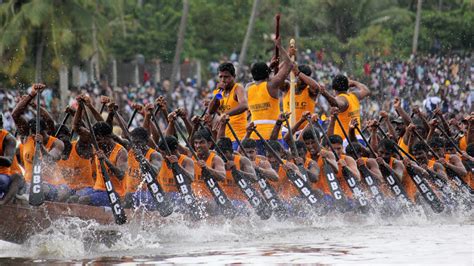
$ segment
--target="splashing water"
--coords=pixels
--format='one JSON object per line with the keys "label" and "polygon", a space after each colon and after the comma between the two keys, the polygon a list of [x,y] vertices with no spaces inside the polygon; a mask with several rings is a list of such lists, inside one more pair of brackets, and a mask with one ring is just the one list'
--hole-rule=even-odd
{"label": "splashing water", "polygon": [[102,226],[93,221],[83,221],[77,218],[71,218],[54,221],[48,229],[32,237],[24,245],[16,245],[0,241],[0,257],[21,258],[28,263],[40,258],[42,262],[61,261],[73,261],[88,262],[92,261],[121,262],[204,263],[236,263],[241,262],[264,263],[303,263],[307,262],[330,263],[350,262],[355,263],[438,263],[472,264],[473,232],[473,213],[455,213],[448,216],[403,215],[383,219],[378,215],[335,214],[278,221],[273,218],[264,222],[255,217],[239,217],[233,220],[226,220],[220,217],[210,218],[206,221],[192,223],[184,220],[182,215],[176,213],[166,219],[145,219],[146,213],[141,208],[132,215],[130,223],[122,226]]}

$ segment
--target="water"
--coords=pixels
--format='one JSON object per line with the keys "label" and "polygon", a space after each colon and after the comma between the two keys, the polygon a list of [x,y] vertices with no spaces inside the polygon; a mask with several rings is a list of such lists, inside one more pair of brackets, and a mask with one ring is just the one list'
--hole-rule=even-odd
{"label": "water", "polygon": [[[371,263],[400,263],[473,265],[474,232],[472,213],[448,216],[436,216],[430,217],[420,216],[383,219],[376,217],[345,215],[334,215],[281,222],[275,220],[261,221],[256,218],[241,218],[234,221],[216,220],[194,224],[182,221],[180,216],[175,214],[171,218],[177,222],[162,224],[151,221],[144,222],[136,216],[133,223],[125,226],[100,226],[90,221],[86,222],[74,219],[56,221],[48,230],[29,239],[28,243],[18,245],[0,241],[0,263],[13,262],[57,262],[70,263],[103,262],[117,263],[122,262],[151,263],[255,263],[259,264],[278,263],[321,263],[325,264],[348,263],[364,264]],[[111,247],[90,240],[91,236],[98,233],[98,229],[117,229],[123,236]]]}

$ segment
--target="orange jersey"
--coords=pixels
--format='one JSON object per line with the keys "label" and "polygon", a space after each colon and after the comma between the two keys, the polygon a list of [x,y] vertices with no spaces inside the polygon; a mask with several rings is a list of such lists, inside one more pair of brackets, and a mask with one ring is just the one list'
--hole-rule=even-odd
{"label": "orange jersey", "polygon": [[[321,169],[318,182],[314,185],[313,184],[313,188],[318,189],[320,189],[323,193],[328,195],[332,195],[326,175],[324,171],[324,163],[322,157],[319,157],[317,162],[320,169]],[[338,181],[341,190],[344,194],[347,197],[351,198],[352,196],[352,192],[345,179],[342,172],[342,167],[338,165],[338,171],[336,175],[335,176]],[[341,155],[341,159],[345,159],[345,155]]]}
{"label": "orange jersey", "polygon": [[[247,113],[245,111],[237,115],[229,116],[229,124],[231,125],[239,139],[241,139],[245,136],[246,132],[247,120]],[[222,99],[220,100],[220,104],[219,109],[222,114],[228,111],[237,107],[239,103],[236,99],[235,91],[239,84],[235,83],[228,95],[222,94]],[[225,133],[226,137],[230,138],[233,142],[235,139],[229,128],[230,127],[226,127]],[[214,90],[213,95],[217,94],[219,90]]]}
{"label": "orange jersey", "polygon": [[[171,168],[169,167],[167,162],[163,162],[163,163],[158,176],[158,181],[159,183],[162,187],[165,192],[179,192],[176,182],[176,179],[173,172]],[[178,163],[181,167],[182,166],[184,161],[187,157],[186,155],[181,154],[178,158]]]}
{"label": "orange jersey", "polygon": [[69,188],[76,190],[88,187],[93,187],[95,182],[93,176],[93,168],[91,159],[85,159],[80,156],[77,151],[77,141],[71,142],[72,146],[68,160],[59,160],[57,163],[57,167],[58,171],[61,175],[65,181]]}
{"label": "orange jersey", "polygon": [[[345,132],[349,132],[349,125],[350,121],[354,118],[356,118],[360,126],[361,123],[360,118],[360,105],[359,100],[355,94],[353,93],[343,93],[338,95],[339,96],[344,97],[348,102],[348,108],[343,112],[338,115],[338,116],[345,131]],[[341,128],[337,122],[336,121],[334,128],[334,135],[338,135],[343,139],[345,139],[343,132]]]}
{"label": "orange jersey", "polygon": [[[202,170],[197,163],[196,159],[194,158],[193,157],[194,162],[194,166],[195,178],[194,182],[192,182],[192,188],[196,196],[200,197],[201,198],[212,199],[213,197],[206,184],[205,185],[205,180],[203,176],[202,175]],[[206,165],[208,168],[212,168],[212,163],[215,156],[215,152],[210,152],[210,154],[206,160]]]}
{"label": "orange jersey", "polygon": [[[286,172],[283,168],[280,164],[277,172],[278,176],[278,181],[270,181],[274,187],[278,195],[280,195],[281,199],[287,201],[299,196],[299,192],[288,178]],[[286,163],[286,159],[282,162]]]}
{"label": "orange jersey", "polygon": [[[31,182],[33,171],[33,163],[35,152],[35,141],[33,136],[29,136],[24,144],[22,148],[22,158],[25,168],[25,179],[27,183]],[[56,171],[56,162],[52,165],[46,165],[46,162],[43,162],[42,173],[43,181],[53,185],[65,184],[64,180]],[[47,151],[51,150],[54,143],[57,139],[55,137],[49,136],[45,147]]]}
{"label": "orange jersey", "polygon": [[[0,156],[4,156],[4,148],[3,144],[5,140],[5,138],[9,133],[5,130],[3,128],[0,132]],[[10,167],[0,166],[0,174],[11,176],[11,169],[13,166],[12,164]],[[15,155],[14,157],[16,157]],[[12,163],[13,165],[13,162]]]}
{"label": "orange jersey", "polygon": [[[251,114],[251,120],[255,125],[257,129],[264,139],[269,139],[274,126],[279,115],[280,111],[279,99],[271,96],[268,90],[267,86],[267,82],[262,82],[258,84],[252,84],[248,89],[248,100],[249,110]],[[250,136],[255,139],[258,139],[258,136],[254,133]],[[278,138],[281,139],[281,131]]]}
{"label": "orange jersey", "polygon": [[[235,181],[234,177],[232,175],[232,171],[230,170],[226,170],[226,178],[224,182],[223,183],[222,188],[224,192],[228,197],[231,200],[237,200],[244,201],[247,199],[240,188]],[[237,170],[241,170],[241,156],[237,155],[234,155],[234,159],[233,160],[237,169]]]}
{"label": "orange jersey", "polygon": [[[18,154],[15,154],[12,164],[11,169],[11,174],[18,174],[23,176],[25,173],[25,172],[24,168],[20,165],[20,161],[22,161],[23,144],[21,142],[18,146]],[[18,159],[19,157],[20,159],[20,160]]]}
{"label": "orange jersey", "polygon": [[[139,162],[135,159],[135,154],[131,148],[128,154],[128,172],[124,180],[125,182],[125,189],[127,193],[130,192],[135,192],[138,188],[143,179],[141,171]],[[149,161],[152,153],[156,151],[150,147],[145,155],[145,158]],[[146,189],[145,187],[141,187],[142,190]]]}
{"label": "orange jersey", "polygon": [[407,153],[409,153],[409,148],[408,146],[404,141],[403,137],[400,137],[398,143],[398,147],[399,145],[401,149]]}
{"label": "orange jersey", "polygon": [[[402,184],[407,194],[407,197],[413,202],[415,202],[415,195],[417,191],[417,189],[416,185],[412,179],[411,175],[410,177],[405,167],[403,174],[403,177]],[[392,166],[394,158],[391,158],[390,165],[390,166],[393,170],[393,166]]]}
{"label": "orange jersey", "polygon": [[467,142],[467,138],[468,137],[464,136],[463,137],[459,139],[459,146],[458,144],[459,148],[463,151],[466,151],[467,149],[468,144]]}
{"label": "orange jersey", "polygon": [[[316,103],[313,97],[311,97],[309,89],[309,86],[306,86],[301,92],[300,94],[295,94],[295,121],[298,121],[302,116],[303,112],[308,111],[312,113],[314,113]],[[290,93],[289,91],[284,95],[283,100],[283,110],[286,112],[290,112]],[[300,128],[304,128],[304,126],[308,123],[305,121],[300,127]]]}
{"label": "orange jersey", "polygon": [[[124,196],[125,194],[125,188],[124,183],[123,181],[118,179],[108,167],[105,163],[104,163],[106,171],[108,172],[110,179],[115,190],[119,195],[120,196]],[[98,160],[96,156],[94,159],[96,167],[96,180],[95,184],[93,188],[97,190],[107,191],[106,190],[104,179],[102,175],[101,168],[99,160]],[[119,144],[115,144],[114,148],[108,157],[112,164],[116,165],[117,159],[119,152],[123,147]]]}

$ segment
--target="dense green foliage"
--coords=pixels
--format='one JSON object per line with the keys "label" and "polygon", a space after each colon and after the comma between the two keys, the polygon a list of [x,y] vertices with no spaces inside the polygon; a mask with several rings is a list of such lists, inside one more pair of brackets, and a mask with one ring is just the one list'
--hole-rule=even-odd
{"label": "dense green foliage", "polygon": [[[170,63],[173,58],[182,6],[181,1],[121,0],[108,1],[78,0],[9,0],[0,5],[0,73],[12,82],[33,79],[38,58],[38,49],[43,40],[44,50],[40,64],[43,69],[43,80],[56,81],[59,65],[86,65],[95,52],[92,34],[93,24],[97,31],[97,44],[101,62],[112,59],[131,60],[138,54],[143,54],[148,61],[157,58]],[[247,62],[270,58],[272,51],[271,35],[274,31],[274,14],[282,13],[281,32],[284,43],[296,35],[298,47],[305,49],[317,50],[324,48],[331,59],[350,68],[356,67],[369,57],[407,57],[411,51],[417,0],[262,0],[259,9],[248,51]],[[219,1],[215,0],[192,0],[190,4],[190,9],[182,58],[197,58],[205,62],[222,58],[240,50],[252,7],[252,0]],[[430,52],[436,43],[442,51],[472,50],[474,41],[474,5],[468,0],[423,1],[423,7],[418,50],[423,53]]]}

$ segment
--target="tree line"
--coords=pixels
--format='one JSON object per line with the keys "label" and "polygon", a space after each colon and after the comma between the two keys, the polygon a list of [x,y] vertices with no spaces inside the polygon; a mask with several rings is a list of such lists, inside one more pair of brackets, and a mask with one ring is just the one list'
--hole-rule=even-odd
{"label": "tree line", "polygon": [[[266,60],[271,56],[273,49],[272,35],[274,31],[274,15],[281,12],[281,34],[285,44],[291,37],[296,38],[298,47],[314,51],[324,48],[326,56],[342,66],[354,67],[368,59],[376,57],[393,58],[408,57],[411,52],[417,0],[245,0],[226,1],[210,0],[175,1],[149,0],[70,0],[66,1],[52,0],[12,0],[0,2],[0,82],[13,85],[34,80],[52,83],[58,82],[60,69],[77,65],[93,73],[95,78],[99,79],[101,69],[112,59],[127,61],[134,60],[139,53],[148,60],[159,59],[164,62],[172,62],[177,48],[179,30],[184,4],[189,6],[183,34],[182,48],[178,54],[178,61],[194,57],[205,63],[222,59],[234,52],[239,54],[248,28],[252,29],[246,49],[246,65],[258,60]],[[461,51],[471,51],[474,43],[474,6],[470,0],[439,0],[435,1],[423,1],[418,49],[418,53]],[[252,10],[256,14],[252,25],[248,25]],[[254,1],[258,1],[258,5],[252,9]]]}

